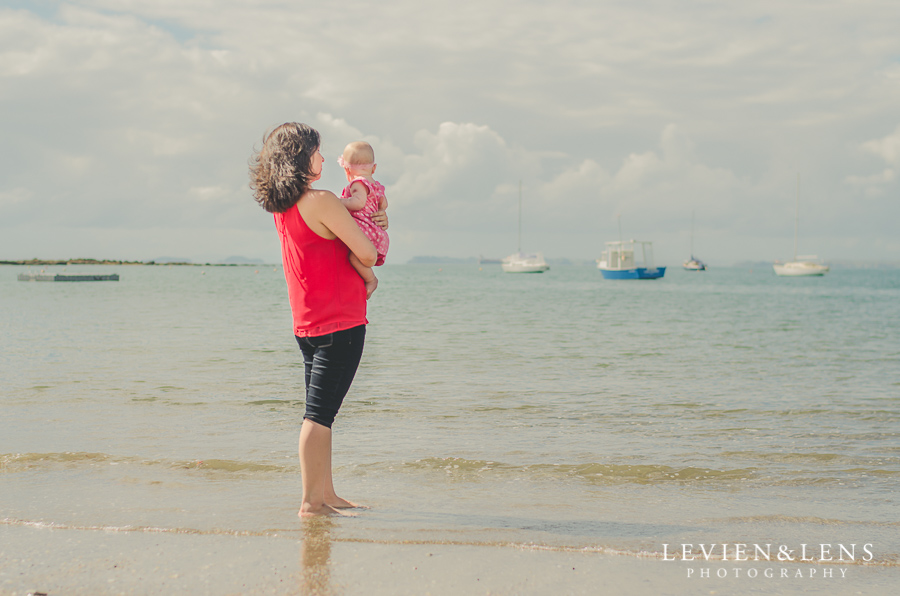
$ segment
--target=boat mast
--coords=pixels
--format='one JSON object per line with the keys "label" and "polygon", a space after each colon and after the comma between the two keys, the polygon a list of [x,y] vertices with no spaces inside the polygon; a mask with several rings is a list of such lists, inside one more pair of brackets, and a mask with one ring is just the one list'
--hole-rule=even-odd
{"label": "boat mast", "polygon": [[798,241],[799,219],[799,207],[800,185],[800,175],[798,171],[797,178],[797,194],[796,201],[795,224],[794,259],[794,261],[797,261],[798,249]]}
{"label": "boat mast", "polygon": [[617,248],[618,260],[617,267],[621,268],[625,260],[624,253],[624,247],[622,239],[621,224],[621,213],[617,213],[617,217],[619,237],[619,243]]}
{"label": "boat mast", "polygon": [[522,182],[520,178],[519,188],[518,211],[518,253],[522,254],[521,245],[522,218]]}
{"label": "boat mast", "polygon": [[694,259],[693,252],[694,233],[694,229],[695,211],[692,211],[692,227],[691,236],[690,253],[690,257],[692,260]]}

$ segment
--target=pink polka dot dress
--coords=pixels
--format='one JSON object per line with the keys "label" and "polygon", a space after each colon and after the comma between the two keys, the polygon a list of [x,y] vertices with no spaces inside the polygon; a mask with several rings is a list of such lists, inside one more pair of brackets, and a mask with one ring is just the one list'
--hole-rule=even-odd
{"label": "pink polka dot dress", "polygon": [[361,182],[367,187],[367,199],[363,208],[356,211],[350,211],[357,224],[363,232],[373,243],[377,251],[377,259],[375,266],[384,264],[389,245],[389,238],[387,232],[374,223],[369,216],[378,211],[381,200],[385,195],[385,187],[377,181],[370,181],[363,177],[356,177],[342,191],[342,198],[351,198],[350,187],[357,181]]}

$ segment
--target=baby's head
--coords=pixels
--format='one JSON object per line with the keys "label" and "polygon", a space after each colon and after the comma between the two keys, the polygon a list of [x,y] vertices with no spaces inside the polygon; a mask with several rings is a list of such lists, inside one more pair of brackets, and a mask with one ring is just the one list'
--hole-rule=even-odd
{"label": "baby's head", "polygon": [[355,177],[362,176],[370,176],[375,172],[376,166],[374,158],[374,151],[372,147],[369,143],[362,141],[352,142],[346,146],[341,157],[338,161],[345,171],[349,180]]}

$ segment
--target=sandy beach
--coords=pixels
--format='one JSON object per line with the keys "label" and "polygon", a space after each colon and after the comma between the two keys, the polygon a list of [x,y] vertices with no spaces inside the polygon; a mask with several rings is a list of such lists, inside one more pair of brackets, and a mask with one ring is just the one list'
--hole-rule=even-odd
{"label": "sandy beach", "polygon": [[[243,533],[205,533],[168,529],[107,530],[24,526],[7,521],[0,529],[2,539],[0,593],[10,596],[33,594],[205,594],[426,595],[662,594],[679,595],[744,594],[893,594],[900,578],[900,569],[878,565],[793,565],[721,562],[691,565],[684,562],[589,551],[569,551],[507,545],[397,542],[393,543],[332,540],[331,531],[346,520],[323,519],[297,523],[297,528],[250,535]],[[709,569],[709,577],[700,577],[702,569]]]}

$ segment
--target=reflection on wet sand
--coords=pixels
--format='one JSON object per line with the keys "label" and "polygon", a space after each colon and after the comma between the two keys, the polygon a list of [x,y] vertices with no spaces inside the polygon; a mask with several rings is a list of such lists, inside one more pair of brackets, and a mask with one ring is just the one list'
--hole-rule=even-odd
{"label": "reflection on wet sand", "polygon": [[336,593],[330,582],[331,532],[334,522],[326,515],[302,519],[303,529],[303,540],[301,548],[301,576],[302,580],[301,594],[321,596],[328,596]]}

